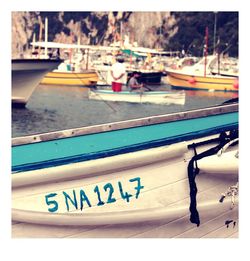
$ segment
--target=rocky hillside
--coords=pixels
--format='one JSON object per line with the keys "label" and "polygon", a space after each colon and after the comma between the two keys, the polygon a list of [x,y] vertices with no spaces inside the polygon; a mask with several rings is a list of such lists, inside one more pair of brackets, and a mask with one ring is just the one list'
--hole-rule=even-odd
{"label": "rocky hillside", "polygon": [[[27,53],[30,49],[30,44],[34,38],[37,41],[44,40],[44,30],[41,30],[46,17],[48,18],[49,28],[48,40],[67,43],[75,43],[80,39],[81,44],[92,44],[107,45],[127,35],[131,41],[137,42],[139,46],[154,48],[162,48],[166,50],[182,50],[189,51],[193,48],[192,52],[196,55],[202,53],[202,47],[204,43],[204,37],[205,27],[208,26],[211,34],[213,34],[214,22],[214,12],[108,12],[12,12],[12,57],[18,57],[22,53]],[[220,12],[217,16],[218,23],[217,28],[221,35],[220,42],[234,47],[234,56],[238,51],[238,13],[234,12],[230,12],[226,13]],[[210,46],[212,46],[213,40],[210,36]]]}

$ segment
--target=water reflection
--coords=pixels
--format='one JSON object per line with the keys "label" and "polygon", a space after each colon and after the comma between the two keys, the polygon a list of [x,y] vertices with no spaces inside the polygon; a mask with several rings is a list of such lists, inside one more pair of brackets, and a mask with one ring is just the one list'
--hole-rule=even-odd
{"label": "water reflection", "polygon": [[[215,92],[213,93],[201,91],[186,91],[186,102],[185,106],[177,105],[135,104],[122,102],[118,102],[96,101],[88,99],[88,88],[77,87],[51,86],[39,85],[30,99],[25,109],[12,108],[12,137],[15,137],[65,129],[88,126],[105,123],[163,114],[188,110],[207,107],[219,104],[229,99],[237,97],[239,94],[231,93]],[[161,86],[160,89],[169,89],[169,86]]]}

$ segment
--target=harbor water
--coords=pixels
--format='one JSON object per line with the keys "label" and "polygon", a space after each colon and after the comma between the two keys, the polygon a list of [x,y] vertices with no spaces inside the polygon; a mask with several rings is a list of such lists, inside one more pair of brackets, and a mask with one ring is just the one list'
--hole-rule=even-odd
{"label": "harbor water", "polygon": [[[90,100],[88,98],[88,88],[82,87],[78,87],[39,85],[30,98],[25,108],[12,108],[12,137],[17,137],[47,132],[101,124],[145,117],[149,116],[160,115],[183,111],[208,107],[220,104],[230,99],[238,97],[237,93],[197,91],[186,91],[186,100],[185,105],[167,105],[145,104],[140,104],[121,102],[113,102]],[[162,85],[156,89],[167,90],[172,89],[167,85]]]}

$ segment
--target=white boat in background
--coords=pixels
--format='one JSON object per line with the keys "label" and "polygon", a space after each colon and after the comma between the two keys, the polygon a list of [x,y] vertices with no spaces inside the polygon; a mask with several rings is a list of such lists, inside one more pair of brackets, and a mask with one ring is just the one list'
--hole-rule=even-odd
{"label": "white boat in background", "polygon": [[89,88],[89,99],[95,100],[114,101],[124,102],[137,103],[144,103],[165,104],[171,104],[184,105],[185,103],[185,92],[183,91],[176,92],[168,91],[159,91],[139,92],[141,91],[135,92],[126,91],[118,92],[114,92],[111,90],[90,90]]}
{"label": "white boat in background", "polygon": [[24,107],[28,101],[33,92],[37,86],[48,72],[56,68],[63,61],[59,59],[52,60],[54,59],[13,59],[12,62],[12,106]]}
{"label": "white boat in background", "polygon": [[232,77],[239,77],[239,63],[238,59],[232,57],[228,57],[224,58],[222,56],[219,60],[217,59],[210,70],[213,75],[218,75]]}

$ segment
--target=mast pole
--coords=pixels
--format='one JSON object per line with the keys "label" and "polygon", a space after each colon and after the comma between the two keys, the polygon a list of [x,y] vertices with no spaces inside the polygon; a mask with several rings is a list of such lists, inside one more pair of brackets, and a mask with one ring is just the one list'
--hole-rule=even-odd
{"label": "mast pole", "polygon": [[48,38],[48,19],[46,16],[45,21],[45,58],[49,57],[48,56],[48,50],[47,46]]}
{"label": "mast pole", "polygon": [[205,47],[204,54],[205,58],[204,69],[204,77],[206,77],[206,73],[207,61],[208,47],[208,27],[206,27],[205,38]]}
{"label": "mast pole", "polygon": [[[43,41],[42,40],[42,35],[43,27],[43,23],[41,18],[39,15],[39,42]],[[40,59],[41,48],[39,45],[38,50],[38,58]]]}
{"label": "mast pole", "polygon": [[216,37],[217,23],[217,13],[219,12],[214,12],[214,37],[213,41],[214,39],[213,48],[213,52],[215,55],[216,51],[216,47],[215,49],[216,45]]}

